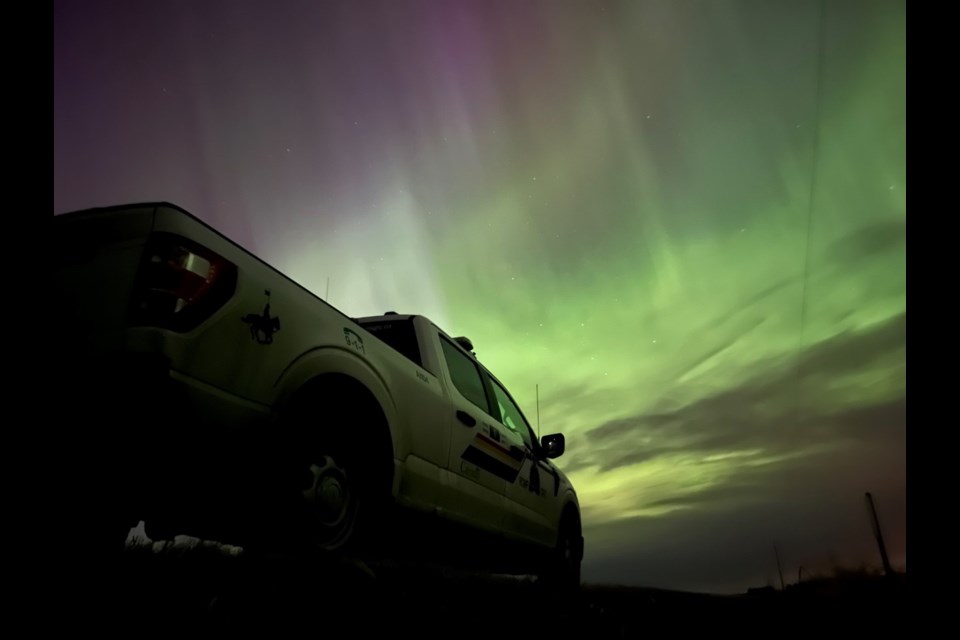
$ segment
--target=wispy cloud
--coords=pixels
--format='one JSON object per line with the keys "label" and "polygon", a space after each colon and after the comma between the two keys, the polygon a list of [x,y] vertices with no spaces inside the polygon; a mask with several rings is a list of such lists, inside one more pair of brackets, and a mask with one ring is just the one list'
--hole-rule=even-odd
{"label": "wispy cloud", "polygon": [[[579,469],[593,465],[606,472],[674,455],[715,456],[730,452],[753,451],[766,455],[813,452],[854,439],[901,438],[905,415],[904,379],[905,313],[859,331],[845,332],[808,347],[798,358],[784,354],[756,362],[756,373],[743,382],[673,410],[643,413],[609,421],[590,429],[586,435],[591,444],[576,459]],[[830,387],[856,376],[870,374],[863,384],[868,385],[885,369],[888,383],[900,391],[891,398],[860,400],[851,394],[842,405],[830,393]]]}

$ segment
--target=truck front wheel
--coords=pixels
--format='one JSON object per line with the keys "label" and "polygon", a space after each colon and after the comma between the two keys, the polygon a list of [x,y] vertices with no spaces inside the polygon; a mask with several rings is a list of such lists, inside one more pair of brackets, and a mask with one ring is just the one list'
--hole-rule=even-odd
{"label": "truck front wheel", "polygon": [[553,551],[545,569],[540,576],[543,585],[548,589],[564,595],[573,595],[579,590],[581,577],[581,566],[583,551],[581,527],[579,518],[575,511],[570,510],[565,515],[561,523],[556,547]]}

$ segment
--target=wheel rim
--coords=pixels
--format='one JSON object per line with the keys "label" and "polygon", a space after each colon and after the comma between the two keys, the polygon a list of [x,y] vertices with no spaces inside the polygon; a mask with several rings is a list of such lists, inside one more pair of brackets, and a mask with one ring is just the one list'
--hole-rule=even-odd
{"label": "wheel rim", "polygon": [[575,547],[575,543],[572,535],[568,533],[568,534],[564,536],[561,548],[561,559],[566,571],[569,573],[576,568],[577,562]]}
{"label": "wheel rim", "polygon": [[573,541],[571,536],[568,535],[564,537],[563,542],[561,553],[563,559],[566,564],[571,564],[574,558]]}
{"label": "wheel rim", "polygon": [[577,539],[579,535],[568,528],[562,537],[559,550],[560,554],[560,561],[566,578],[579,582],[580,556],[579,558]]}
{"label": "wheel rim", "polygon": [[358,506],[356,493],[351,488],[350,477],[346,468],[331,456],[320,456],[309,468],[310,479],[309,486],[301,492],[308,509],[312,532],[321,547],[332,549],[341,546],[350,536]]}

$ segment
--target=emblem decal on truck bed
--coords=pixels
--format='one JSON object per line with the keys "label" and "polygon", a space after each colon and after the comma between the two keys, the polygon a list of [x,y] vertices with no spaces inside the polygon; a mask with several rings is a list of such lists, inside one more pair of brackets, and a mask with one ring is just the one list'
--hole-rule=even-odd
{"label": "emblem decal on truck bed", "polygon": [[356,333],[350,329],[345,327],[343,330],[346,344],[361,353],[365,353],[365,347],[362,338]]}
{"label": "emblem decal on truck bed", "polygon": [[250,325],[251,338],[259,344],[271,344],[273,341],[273,335],[280,330],[280,321],[279,317],[270,318],[270,305],[269,301],[270,291],[265,289],[265,294],[267,297],[267,302],[261,315],[250,313],[241,318],[242,321]]}

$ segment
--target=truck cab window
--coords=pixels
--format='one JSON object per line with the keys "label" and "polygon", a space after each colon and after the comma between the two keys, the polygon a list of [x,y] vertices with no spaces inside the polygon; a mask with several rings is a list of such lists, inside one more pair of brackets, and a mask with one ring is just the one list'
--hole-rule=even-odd
{"label": "truck cab window", "polygon": [[532,440],[531,431],[527,423],[519,409],[502,386],[495,380],[491,379],[491,383],[494,391],[499,408],[502,424],[520,435],[527,446],[532,448]]}
{"label": "truck cab window", "polygon": [[455,345],[441,335],[440,339],[446,363],[454,384],[459,392],[469,401],[485,412],[490,412],[480,372],[476,364]]}
{"label": "truck cab window", "polygon": [[421,367],[422,363],[420,349],[412,319],[408,320],[384,321],[374,321],[360,323],[363,328]]}

